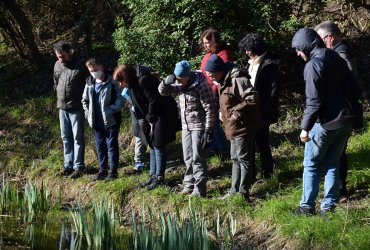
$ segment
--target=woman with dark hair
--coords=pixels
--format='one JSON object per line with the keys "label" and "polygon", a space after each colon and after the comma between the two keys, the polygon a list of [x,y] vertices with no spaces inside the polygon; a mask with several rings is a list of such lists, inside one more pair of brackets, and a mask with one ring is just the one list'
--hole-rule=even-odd
{"label": "woman with dark hair", "polygon": [[150,71],[146,66],[125,64],[117,67],[114,72],[113,77],[115,80],[121,83],[121,87],[128,87],[132,102],[135,108],[135,115],[150,147],[150,176],[148,180],[140,185],[151,190],[164,183],[164,176],[165,172],[167,155],[166,150],[166,145],[176,139],[176,132],[179,127],[179,123],[177,106],[175,100],[170,96],[165,97],[160,95],[158,91],[158,87],[160,82]]}
{"label": "woman with dark hair", "polygon": [[[233,52],[229,49],[222,43],[220,34],[215,28],[209,28],[201,34],[200,40],[200,44],[202,48],[206,53],[201,61],[201,65],[200,69],[207,79],[208,84],[210,84],[215,97],[215,105],[217,113],[219,109],[219,101],[217,89],[217,84],[211,78],[207,76],[204,69],[207,62],[209,58],[212,54],[216,54],[218,56],[223,59],[224,62],[233,61]],[[224,131],[221,127],[219,119],[217,119],[213,128],[213,139],[209,145],[209,151],[217,154],[218,152],[221,156],[221,161],[229,157],[230,153],[230,146],[229,142],[226,138]]]}

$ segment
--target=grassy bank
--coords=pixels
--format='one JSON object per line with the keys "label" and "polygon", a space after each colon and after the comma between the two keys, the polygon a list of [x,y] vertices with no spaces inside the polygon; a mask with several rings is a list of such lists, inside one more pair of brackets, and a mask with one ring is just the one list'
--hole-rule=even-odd
{"label": "grassy bank", "polygon": [[[284,247],[290,249],[310,248],[317,249],[366,249],[370,244],[370,221],[369,198],[370,168],[370,115],[367,111],[367,126],[361,131],[350,138],[347,152],[350,164],[348,177],[349,199],[340,203],[335,213],[329,215],[329,220],[322,220],[319,216],[307,217],[294,217],[290,211],[298,206],[301,194],[301,186],[303,147],[298,140],[302,103],[283,106],[280,122],[272,127],[272,137],[273,153],[276,163],[276,172],[272,179],[264,180],[257,176],[258,180],[252,187],[252,204],[245,204],[239,195],[225,201],[217,199],[230,187],[231,162],[221,163],[217,157],[209,158],[209,171],[208,194],[206,198],[191,198],[192,208],[210,221],[220,215],[220,228],[227,228],[230,215],[236,221],[236,230],[232,237],[239,246],[251,245],[262,248],[280,249]],[[32,93],[27,86],[24,92],[20,91],[16,93],[6,92],[7,96],[0,101],[0,169],[11,181],[16,182],[28,178],[43,181],[53,201],[60,204],[71,203],[89,204],[91,200],[98,200],[108,197],[121,207],[121,219],[129,225],[133,212],[138,214],[149,207],[154,211],[168,213],[176,213],[176,207],[182,212],[189,212],[188,197],[180,194],[182,179],[185,168],[181,160],[181,143],[179,139],[169,147],[170,165],[173,169],[166,174],[167,185],[149,192],[137,187],[138,183],[148,178],[148,171],[138,175],[132,170],[133,142],[130,130],[128,110],[123,114],[124,118],[120,133],[120,160],[119,179],[111,182],[92,182],[91,177],[96,173],[98,164],[93,141],[92,130],[86,126],[86,162],[88,174],[77,181],[54,176],[62,168],[62,146],[55,98],[53,93],[34,96],[23,93]]]}

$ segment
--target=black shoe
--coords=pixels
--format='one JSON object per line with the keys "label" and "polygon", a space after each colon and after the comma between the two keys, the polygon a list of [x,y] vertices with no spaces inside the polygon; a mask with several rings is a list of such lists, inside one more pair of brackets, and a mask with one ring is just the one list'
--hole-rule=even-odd
{"label": "black shoe", "polygon": [[72,174],[70,176],[71,179],[77,179],[83,176],[83,172],[80,170],[74,170]]}
{"label": "black shoe", "polygon": [[243,198],[246,203],[251,203],[251,201],[249,195],[250,194],[244,193],[241,194]]}
{"label": "black shoe", "polygon": [[114,180],[118,178],[118,173],[116,172],[109,172],[109,173],[105,179],[107,181],[109,181]]}
{"label": "black shoe", "polygon": [[328,219],[328,213],[332,213],[334,210],[334,208],[330,208],[332,209],[320,209],[320,217],[325,220]]}
{"label": "black shoe", "polygon": [[153,181],[149,184],[148,183],[147,188],[148,190],[152,190],[154,189],[160,185],[163,185],[164,183],[164,178],[161,176],[154,176],[154,177]]}
{"label": "black shoe", "polygon": [[94,176],[93,181],[102,180],[106,179],[108,175],[108,174],[107,170],[102,170],[104,171],[100,171]]}
{"label": "black shoe", "polygon": [[148,179],[147,181],[146,179],[146,181],[139,184],[139,187],[144,188],[151,184],[155,178],[157,176],[153,175],[150,175]]}
{"label": "black shoe", "polygon": [[314,209],[310,208],[305,208],[299,207],[293,210],[293,214],[296,215],[300,216],[303,215],[307,216],[311,216],[315,214]]}
{"label": "black shoe", "polygon": [[74,171],[74,169],[72,168],[65,168],[60,172],[59,171],[58,176],[70,176]]}

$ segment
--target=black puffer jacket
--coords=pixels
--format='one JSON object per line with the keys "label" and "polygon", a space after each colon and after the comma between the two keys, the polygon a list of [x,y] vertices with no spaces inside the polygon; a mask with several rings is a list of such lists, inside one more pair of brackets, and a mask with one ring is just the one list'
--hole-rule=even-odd
{"label": "black puffer jacket", "polygon": [[84,60],[79,57],[74,53],[71,61],[67,63],[61,63],[58,59],[54,66],[54,87],[57,93],[57,108],[65,110],[76,110],[83,109],[81,101],[85,85],[85,81],[89,74],[85,64]]}
{"label": "black puffer jacket", "polygon": [[332,130],[340,128],[351,123],[353,118],[349,102],[349,86],[352,76],[345,62],[335,51],[325,48],[321,38],[314,30],[306,28],[301,28],[294,36],[292,42],[292,47],[300,51],[304,52],[308,59],[304,69],[304,79],[306,84],[305,88],[306,98],[306,106],[301,126],[302,129],[309,131],[313,126],[315,122],[320,122],[325,129]]}
{"label": "black puffer jacket", "polygon": [[149,144],[157,147],[161,147],[175,140],[176,138],[176,133],[181,127],[181,122],[179,118],[176,101],[172,97],[160,95],[158,88],[160,81],[150,71],[150,69],[144,66],[137,65],[135,67],[137,74],[138,82],[129,87],[130,94],[135,110],[135,115],[138,120],[143,119],[148,123],[153,124],[153,135],[149,136],[150,128],[144,125],[143,130],[144,134]]}

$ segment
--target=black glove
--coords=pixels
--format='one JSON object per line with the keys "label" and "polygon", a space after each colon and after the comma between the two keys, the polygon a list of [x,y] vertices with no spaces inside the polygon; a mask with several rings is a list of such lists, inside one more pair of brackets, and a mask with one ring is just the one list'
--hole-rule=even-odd
{"label": "black glove", "polygon": [[212,131],[207,129],[205,129],[204,133],[200,141],[201,144],[203,149],[205,149],[210,140],[212,133]]}
{"label": "black glove", "polygon": [[164,85],[169,85],[173,84],[176,80],[176,78],[175,74],[170,74],[172,75],[167,76],[164,82]]}

